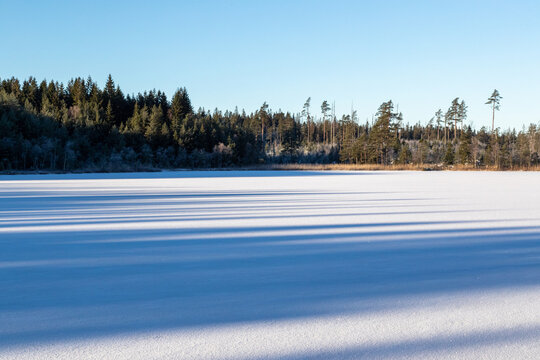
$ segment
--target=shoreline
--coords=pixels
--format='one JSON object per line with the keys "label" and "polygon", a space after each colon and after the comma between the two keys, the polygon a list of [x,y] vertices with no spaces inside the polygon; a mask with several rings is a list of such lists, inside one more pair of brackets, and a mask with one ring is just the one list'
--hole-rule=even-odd
{"label": "shoreline", "polygon": [[504,169],[493,167],[476,167],[464,165],[444,165],[420,164],[416,165],[408,164],[404,165],[352,164],[268,164],[264,165],[258,165],[238,167],[204,168],[147,168],[116,170],[101,170],[97,171],[89,170],[76,170],[70,171],[48,170],[8,170],[0,171],[0,175],[28,175],[69,174],[132,173],[156,173],[170,171],[277,171],[468,171],[491,172],[535,172],[540,171],[540,166],[526,167],[516,167]]}

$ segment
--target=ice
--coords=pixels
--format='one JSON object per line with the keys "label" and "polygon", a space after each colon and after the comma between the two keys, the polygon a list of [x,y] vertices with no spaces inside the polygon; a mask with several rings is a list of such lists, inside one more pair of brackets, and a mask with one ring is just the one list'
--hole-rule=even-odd
{"label": "ice", "polygon": [[540,359],[540,172],[372,172],[258,171],[180,171],[151,173],[0,176],[0,359],[297,359],[422,358]]}

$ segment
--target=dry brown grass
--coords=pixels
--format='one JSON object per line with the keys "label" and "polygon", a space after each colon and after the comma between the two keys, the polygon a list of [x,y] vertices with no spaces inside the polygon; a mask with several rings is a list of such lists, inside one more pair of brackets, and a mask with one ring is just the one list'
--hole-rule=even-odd
{"label": "dry brown grass", "polygon": [[323,171],[327,170],[356,171],[443,171],[529,171],[540,171],[540,166],[528,167],[516,167],[504,169],[497,167],[475,167],[471,165],[450,165],[424,164],[395,164],[391,165],[369,164],[267,164],[254,167],[249,167],[250,169],[265,170],[312,170]]}
{"label": "dry brown grass", "polygon": [[397,165],[364,164],[270,164],[268,165],[262,165],[260,169],[279,170],[355,170],[359,171],[366,170],[374,171],[381,170],[424,170],[425,166],[415,165],[411,164]]}

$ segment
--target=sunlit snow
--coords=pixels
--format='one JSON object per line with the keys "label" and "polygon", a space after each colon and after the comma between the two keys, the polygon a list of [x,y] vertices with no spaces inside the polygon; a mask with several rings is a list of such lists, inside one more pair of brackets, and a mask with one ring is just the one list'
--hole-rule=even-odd
{"label": "sunlit snow", "polygon": [[434,358],[539,359],[540,351],[540,172],[379,172],[187,171],[158,173],[0,176],[0,359],[283,359]]}

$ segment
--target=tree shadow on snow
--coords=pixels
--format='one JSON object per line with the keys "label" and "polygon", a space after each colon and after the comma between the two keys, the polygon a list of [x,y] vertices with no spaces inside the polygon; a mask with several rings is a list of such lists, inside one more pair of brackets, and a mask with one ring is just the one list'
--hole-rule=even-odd
{"label": "tree shadow on snow", "polygon": [[319,171],[307,170],[249,170],[227,169],[217,170],[213,168],[208,170],[186,170],[126,173],[80,173],[58,174],[33,174],[11,175],[0,175],[0,181],[33,180],[72,180],[76,179],[91,180],[113,180],[118,179],[122,180],[129,179],[163,179],[204,178],[221,178],[268,177],[295,177],[318,176],[360,175],[365,175],[388,174],[393,172],[379,171],[341,171],[323,170]]}
{"label": "tree shadow on snow", "polygon": [[[409,296],[444,295],[474,291],[540,285],[540,226],[511,226],[507,224],[492,228],[482,221],[467,220],[415,221],[397,221],[366,224],[357,223],[335,224],[240,226],[223,228],[201,227],[189,228],[128,230],[131,222],[125,221],[126,229],[77,231],[33,230],[38,224],[27,218],[16,224],[23,229],[1,232],[0,277],[0,347],[22,344],[167,329],[185,329],[203,326],[369,312],[399,306],[399,299]],[[389,344],[379,348],[351,349],[379,357],[404,344]],[[405,344],[412,352],[425,347],[436,349],[449,339],[420,344]],[[514,335],[494,333],[486,337],[495,341],[506,336],[526,336],[518,331]],[[94,206],[94,215],[107,211],[99,201]],[[62,221],[51,225],[80,225],[83,221]],[[396,215],[410,215],[416,212],[403,209]],[[149,197],[150,204],[159,203],[161,197]],[[77,208],[79,199],[72,198],[72,208]],[[153,215],[152,222],[168,215]],[[452,228],[429,228],[436,225],[448,225]],[[13,217],[25,206],[13,209]],[[0,229],[8,229],[14,224],[3,224]],[[108,220],[93,219],[106,225]]]}

